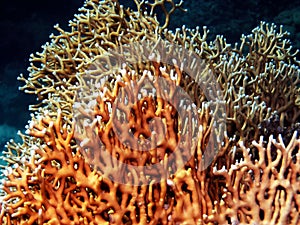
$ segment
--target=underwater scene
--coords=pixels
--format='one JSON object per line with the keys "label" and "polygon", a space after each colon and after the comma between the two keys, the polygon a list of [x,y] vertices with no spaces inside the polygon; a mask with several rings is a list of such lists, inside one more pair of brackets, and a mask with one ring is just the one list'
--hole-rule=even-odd
{"label": "underwater scene", "polygon": [[89,225],[107,224],[198,225],[255,225],[300,225],[300,1],[268,1],[136,0],[18,1],[0,2],[1,52],[0,75],[0,224],[7,225]]}

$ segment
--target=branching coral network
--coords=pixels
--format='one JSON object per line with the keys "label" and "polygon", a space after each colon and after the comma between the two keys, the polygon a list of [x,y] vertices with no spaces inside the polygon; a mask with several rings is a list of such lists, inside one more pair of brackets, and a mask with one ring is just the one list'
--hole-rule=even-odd
{"label": "branching coral network", "polygon": [[[8,142],[4,158],[8,165],[2,170],[5,177],[2,181],[0,223],[10,225],[25,224],[184,224],[259,224],[263,225],[280,224],[300,224],[300,141],[299,137],[300,97],[299,62],[288,38],[288,33],[281,27],[263,22],[248,35],[242,35],[240,44],[229,45],[223,36],[217,36],[214,41],[207,42],[208,28],[189,29],[184,26],[174,32],[168,29],[169,18],[174,10],[181,9],[181,3],[177,4],[170,0],[156,1],[152,4],[142,1],[136,1],[137,11],[123,7],[116,1],[88,0],[69,24],[70,28],[68,32],[55,25],[59,35],[51,34],[51,42],[45,44],[41,53],[32,54],[30,60],[29,75],[18,77],[25,85],[19,88],[26,93],[37,95],[39,103],[28,108],[33,113],[25,134],[20,133],[23,143]],[[165,16],[165,23],[161,26],[154,13],[161,10]],[[196,76],[192,76],[183,68],[189,68]],[[193,53],[200,61],[192,60]],[[200,79],[205,88],[196,82]]]}

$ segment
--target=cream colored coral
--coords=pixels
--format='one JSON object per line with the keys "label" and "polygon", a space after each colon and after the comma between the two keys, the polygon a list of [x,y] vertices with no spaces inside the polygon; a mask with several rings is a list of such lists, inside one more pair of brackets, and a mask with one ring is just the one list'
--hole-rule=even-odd
{"label": "cream colored coral", "polygon": [[[300,143],[297,131],[287,145],[280,137],[260,137],[259,124],[269,119],[273,113],[279,115],[281,129],[296,129],[299,118],[299,63],[282,28],[263,23],[248,36],[242,36],[240,45],[230,46],[222,36],[217,36],[213,42],[207,42],[208,28],[190,30],[184,27],[173,32],[163,28],[167,27],[170,13],[180,6],[171,1],[156,1],[150,5],[149,14],[145,13],[145,1],[136,1],[138,10],[125,9],[116,1],[86,1],[85,5],[70,23],[70,31],[64,31],[56,25],[59,35],[51,35],[51,42],[43,45],[43,51],[31,56],[30,77],[20,76],[25,85],[19,89],[37,96],[40,103],[29,108],[33,113],[25,134],[21,134],[23,144],[8,143],[6,158],[8,165],[2,185],[3,192],[0,218],[1,224],[207,224],[299,224],[300,192],[299,188],[300,160],[299,153]],[[133,169],[119,177],[128,183],[123,185],[108,178],[111,172],[102,160],[90,165],[85,158],[101,158],[98,150],[93,156],[89,150],[99,148],[99,140],[103,141],[107,151],[129,165],[147,166],[158,162],[167,169],[168,157],[180,135],[178,131],[181,122],[171,104],[159,98],[146,97],[131,106],[138,111],[142,108],[146,113],[134,114],[140,120],[135,135],[144,139],[152,135],[146,129],[149,115],[160,115],[163,119],[155,124],[160,130],[156,140],[161,145],[148,152],[135,152],[128,148],[112,133],[111,114],[106,104],[113,102],[122,87],[133,82],[133,91],[150,74],[166,79],[171,94],[174,86],[182,87],[198,107],[199,135],[195,151],[188,150],[194,154],[178,171],[157,181],[150,176],[138,176]],[[224,135],[215,124],[208,99],[205,93],[181,66],[186,59],[179,54],[173,67],[157,61],[121,68],[114,73],[101,67],[90,70],[94,63],[106,59],[108,51],[135,41],[149,40],[159,44],[162,36],[171,43],[192,51],[206,63],[201,74],[209,80],[215,75],[226,101],[227,112],[220,110],[228,127]],[[207,149],[212,149],[216,146],[220,147],[218,154],[206,170],[202,170],[202,159]],[[161,26],[153,13],[156,7],[161,8],[166,17],[166,23]],[[90,123],[75,124],[75,107]],[[103,79],[103,86],[90,88],[87,81],[95,84],[105,76],[110,75],[109,79]],[[91,95],[79,94],[79,88],[89,89]],[[78,97],[84,98],[86,105],[76,105]],[[221,134],[208,142],[212,131]],[[120,170],[119,164],[112,162],[110,166]],[[184,154],[178,154],[176,159],[184,161]],[[149,185],[135,186],[133,180]],[[171,12],[166,11],[166,3],[171,3]],[[141,107],[140,102],[148,104],[149,108]],[[214,93],[219,89],[210,87],[210,91]],[[158,136],[165,132],[168,139]],[[116,123],[121,130],[123,123]],[[187,60],[191,69],[193,63]],[[96,103],[92,108],[90,102]],[[120,121],[121,115],[116,115]]]}

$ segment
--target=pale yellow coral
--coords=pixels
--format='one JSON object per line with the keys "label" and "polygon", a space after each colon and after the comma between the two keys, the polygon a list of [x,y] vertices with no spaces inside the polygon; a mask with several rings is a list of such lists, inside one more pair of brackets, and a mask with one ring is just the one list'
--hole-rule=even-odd
{"label": "pale yellow coral", "polygon": [[[147,4],[143,1],[136,1],[137,11],[125,9],[116,1],[87,1],[74,20],[70,22],[70,31],[64,31],[56,25],[59,35],[51,35],[51,42],[43,46],[43,52],[32,55],[29,77],[19,76],[25,85],[19,89],[38,96],[40,103],[30,107],[32,118],[27,127],[27,134],[21,134],[24,144],[8,143],[6,157],[8,166],[4,173],[2,200],[0,218],[1,224],[220,224],[299,224],[300,190],[300,140],[297,132],[299,117],[299,63],[282,28],[263,23],[248,36],[242,36],[240,45],[230,46],[222,36],[217,36],[213,42],[207,42],[207,28],[201,35],[199,27],[193,30],[183,27],[174,33],[166,29],[170,14],[182,5],[169,0],[157,1],[150,5],[148,14],[144,11]],[[181,119],[172,101],[166,101],[165,95],[174,96],[178,86],[190,96],[197,109],[197,119],[199,123],[199,135],[194,149],[187,144],[180,153],[174,154],[174,164],[168,164],[177,146],[182,146],[179,140],[184,136],[185,119],[192,115],[190,109]],[[170,53],[158,52],[150,61],[141,60],[136,63],[114,63],[110,58],[116,48],[125,50],[133,41],[148,41],[160,45],[163,38],[172,46],[181,46],[181,51],[177,51],[175,59]],[[260,127],[277,126],[269,119],[276,114],[280,119],[279,128],[295,133],[287,145],[280,136],[260,137]],[[125,133],[130,129],[143,146],[151,145],[150,151],[134,151],[135,144],[129,145],[123,140],[132,140],[126,135],[118,135],[118,131]],[[137,93],[144,84],[157,91],[156,95],[139,97]],[[116,110],[109,106],[114,104],[120,93],[134,100],[128,112],[128,103],[118,101]],[[182,53],[185,48],[202,60],[199,71],[195,66],[195,62]],[[166,18],[166,23],[161,26],[154,15],[155,8],[161,8]],[[224,95],[227,110],[222,110],[223,101],[217,101],[215,107],[210,95],[215,96]],[[193,79],[192,72],[204,79],[208,92],[198,85],[197,79]],[[227,130],[218,124],[214,116],[219,113],[223,116],[223,122],[227,124]],[[218,155],[204,167],[207,151]],[[141,49],[130,49],[135,57],[145,54]],[[165,87],[153,82],[153,77],[163,79]],[[221,89],[209,84],[215,77]],[[146,170],[154,164],[159,164],[158,170]],[[150,133],[151,126],[156,127],[156,134]],[[167,11],[166,3],[171,3],[171,10]],[[111,158],[102,158],[105,151]],[[137,166],[143,166],[142,170],[132,169]],[[162,120],[151,120],[157,116]],[[184,64],[190,71],[183,70]],[[182,167],[176,167],[177,163],[181,163]],[[164,58],[176,63],[171,64]]]}

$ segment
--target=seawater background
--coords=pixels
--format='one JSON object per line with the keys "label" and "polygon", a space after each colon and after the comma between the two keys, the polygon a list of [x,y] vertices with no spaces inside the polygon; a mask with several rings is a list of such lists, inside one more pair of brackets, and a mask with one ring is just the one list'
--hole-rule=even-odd
{"label": "seawater background", "polygon": [[[49,40],[49,34],[58,32],[52,26],[58,22],[61,28],[68,29],[68,22],[83,4],[83,0],[49,0],[39,1],[35,0],[27,1],[18,0],[12,1],[6,1],[2,0],[0,3],[0,73],[0,155],[3,150],[5,143],[11,139],[19,140],[16,134],[18,130],[23,130],[29,119],[28,105],[35,103],[35,96],[31,96],[18,91],[18,86],[22,85],[16,79],[21,72],[26,76],[29,63],[28,59],[30,54],[41,50],[41,46]],[[226,37],[228,43],[233,43],[238,42],[241,34],[249,34],[253,28],[257,27],[262,20],[270,23],[281,24],[291,33],[291,39],[294,47],[300,49],[300,1],[295,1],[283,0],[279,1],[263,0],[242,0],[244,1],[216,0],[207,1],[201,0],[186,0],[183,6],[189,11],[186,13],[178,11],[172,16],[170,28],[173,29],[180,27],[184,24],[191,28],[207,26],[210,31],[209,39],[213,40],[216,34],[220,34]],[[126,6],[135,7],[133,1],[125,0],[119,1]]]}

